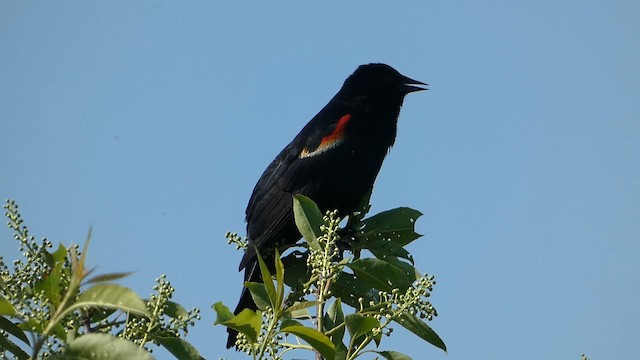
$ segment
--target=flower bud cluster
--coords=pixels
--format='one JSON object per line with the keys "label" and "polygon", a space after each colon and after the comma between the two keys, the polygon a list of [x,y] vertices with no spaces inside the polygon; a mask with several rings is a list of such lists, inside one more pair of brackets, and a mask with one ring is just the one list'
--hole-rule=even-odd
{"label": "flower bud cluster", "polygon": [[239,351],[243,352],[250,356],[259,355],[262,350],[264,355],[266,355],[266,358],[279,360],[282,359],[279,353],[283,348],[282,343],[284,336],[280,334],[274,336],[274,335],[269,332],[269,325],[276,321],[274,312],[271,307],[267,307],[264,311],[261,312],[262,318],[261,329],[255,344],[250,343],[245,334],[239,333],[235,344]]}
{"label": "flower bud cluster", "polygon": [[163,275],[156,279],[156,284],[153,289],[155,293],[151,295],[146,305],[150,317],[129,317],[124,330],[120,335],[124,338],[134,342],[139,345],[145,344],[154,337],[174,337],[178,338],[188,333],[188,327],[194,325],[196,320],[200,320],[199,309],[192,309],[187,312],[186,316],[170,317],[165,315],[175,289],[165,277],[167,276]]}
{"label": "flower bud cluster", "polygon": [[[45,238],[39,241],[29,233],[29,229],[24,225],[16,202],[12,200],[7,200],[4,206],[8,227],[14,232],[13,238],[19,242],[19,249],[25,259],[17,259],[12,262],[13,267],[11,271],[0,255],[0,283],[2,283],[2,293],[5,299],[11,303],[16,312],[14,317],[19,318],[25,323],[36,324],[46,324],[50,319],[52,313],[55,309],[44,290],[36,291],[37,285],[50,275],[52,268],[49,250],[53,247],[51,242]],[[44,357],[62,347],[62,343],[57,338],[50,338],[51,340],[44,342],[44,348],[50,352],[42,351]],[[65,284],[68,279],[65,273],[60,273],[61,284]]]}
{"label": "flower bud cluster", "polygon": [[[341,271],[342,266],[335,261],[338,257],[340,253],[339,249],[337,245],[339,225],[341,220],[338,216],[336,210],[332,211],[328,211],[323,218],[324,224],[319,227],[323,234],[317,240],[320,246],[319,249],[310,248],[307,260],[307,265],[311,270],[313,276],[317,277],[316,287],[320,287],[318,284],[335,281]],[[312,292],[312,289],[307,289],[307,292]]]}
{"label": "flower bud cluster", "polygon": [[228,239],[227,242],[229,244],[235,244],[236,248],[236,250],[242,249],[246,249],[248,245],[248,244],[247,240],[241,237],[236,233],[228,232],[224,236]]}
{"label": "flower bud cluster", "polygon": [[[380,304],[384,304],[384,307],[379,314],[375,315],[378,320],[381,320],[383,316],[389,319],[396,317],[403,313],[408,313],[412,315],[416,315],[424,319],[431,320],[437,315],[437,311],[427,299],[429,297],[435,283],[435,276],[425,274],[417,280],[415,284],[402,293],[397,289],[393,289],[391,293],[383,292],[379,292]],[[375,305],[373,302],[371,306]]]}

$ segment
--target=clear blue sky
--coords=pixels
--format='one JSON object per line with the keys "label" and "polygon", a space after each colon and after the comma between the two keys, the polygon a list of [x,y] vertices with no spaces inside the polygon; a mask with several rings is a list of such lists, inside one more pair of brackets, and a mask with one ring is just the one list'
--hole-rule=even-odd
{"label": "clear blue sky", "polygon": [[[421,270],[438,276],[433,301],[440,314],[431,324],[449,346],[448,355],[404,333],[384,345],[419,359],[577,359],[583,351],[593,359],[635,359],[640,351],[640,33],[640,1],[548,1],[459,1],[281,3],[132,1],[0,1],[0,119],[3,149],[0,171],[0,197],[16,199],[34,235],[69,244],[83,242],[90,225],[94,230],[88,261],[100,271],[136,271],[125,283],[147,297],[158,275],[165,273],[178,289],[174,299],[188,307],[201,307],[204,316],[188,337],[207,358],[240,357],[224,349],[225,329],[211,326],[215,316],[209,306],[219,300],[234,306],[241,286],[241,274],[235,271],[241,255],[224,241],[227,229],[244,233],[244,209],[256,180],[269,162],[334,93],[359,63],[386,62],[411,77],[429,83],[432,90],[409,95],[401,114],[397,141],[382,169],[373,196],[373,212],[408,205],[425,213],[417,227],[425,236],[410,247]],[[0,254],[15,258],[15,244],[5,228],[0,245]]]}

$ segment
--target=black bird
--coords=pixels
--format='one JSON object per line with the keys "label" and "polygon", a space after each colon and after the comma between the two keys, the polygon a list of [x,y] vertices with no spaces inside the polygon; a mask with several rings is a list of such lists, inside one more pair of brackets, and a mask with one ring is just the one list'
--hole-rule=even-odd
{"label": "black bird", "polygon": [[[302,194],[314,200],[322,211],[337,209],[340,216],[345,216],[356,210],[363,197],[370,192],[385,157],[395,140],[398,116],[405,96],[409,93],[427,89],[416,85],[428,85],[402,75],[392,67],[385,64],[374,63],[360,66],[348,77],[339,91],[329,102],[276,157],[266,169],[256,184],[246,210],[248,246],[239,266],[239,270],[245,270],[244,281],[260,281],[260,272],[257,265],[256,248],[260,251],[267,264],[273,263],[273,248],[295,244],[302,237],[295,226],[292,208],[294,194]],[[257,309],[248,290],[244,288],[235,311],[236,315],[245,308]],[[238,333],[228,328],[227,349],[234,345]]]}

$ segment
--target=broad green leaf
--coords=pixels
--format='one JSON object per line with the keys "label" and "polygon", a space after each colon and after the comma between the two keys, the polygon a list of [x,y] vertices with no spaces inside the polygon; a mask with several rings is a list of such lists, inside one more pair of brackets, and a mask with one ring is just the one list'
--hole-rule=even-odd
{"label": "broad green leaf", "polygon": [[217,318],[214,324],[221,324],[245,334],[251,343],[255,343],[262,323],[262,318],[260,314],[249,309],[242,310],[238,315],[234,315],[225,305],[220,302],[216,302],[213,307],[217,314]]}
{"label": "broad green leaf", "polygon": [[367,241],[363,242],[364,248],[368,249],[371,253],[379,259],[385,260],[389,257],[396,257],[403,258],[409,260],[413,265],[413,258],[409,252],[404,248],[402,244],[392,241],[389,239],[367,239]]}
{"label": "broad green leaf", "polygon": [[68,344],[60,358],[78,360],[114,360],[118,359],[137,360],[152,360],[153,358],[149,352],[141,349],[133,343],[109,334],[99,333],[91,333],[79,337]]}
{"label": "broad green leaf", "polygon": [[405,354],[395,351],[375,351],[373,352],[377,353],[385,358],[385,359],[390,360],[412,360],[412,358]]}
{"label": "broad green leaf", "polygon": [[346,358],[348,351],[347,347],[341,342],[336,346],[335,355],[335,360],[346,360]]}
{"label": "broad green leaf", "polygon": [[35,284],[34,289],[35,293],[43,292],[47,299],[56,307],[60,304],[62,298],[61,291],[62,291],[61,284],[61,276],[60,265],[56,264],[47,276]]}
{"label": "broad green leaf", "polygon": [[43,333],[46,325],[42,322],[34,320],[35,319],[31,319],[16,325],[22,330],[36,333],[41,334]]}
{"label": "broad green leaf", "polygon": [[88,307],[117,308],[137,315],[148,316],[147,308],[143,300],[131,289],[115,284],[98,284],[93,286],[79,296],[77,300],[66,312],[79,308]]}
{"label": "broad green leaf", "polygon": [[264,310],[268,307],[272,306],[264,283],[249,282],[245,282],[244,285],[250,292],[252,298],[254,302],[260,310]]}
{"label": "broad green leaf", "polygon": [[214,323],[214,325],[221,324],[231,319],[235,316],[226,305],[225,305],[221,302],[219,301],[212,305],[212,307],[216,313],[216,319]]}
{"label": "broad green leaf", "polygon": [[0,315],[7,315],[12,316],[16,314],[16,311],[13,305],[2,295],[0,295]]}
{"label": "broad green leaf", "polygon": [[257,257],[262,277],[267,293],[270,304],[273,309],[278,309],[279,307],[277,300],[277,296],[275,287],[273,283],[272,276],[267,266],[258,250],[256,248]]}
{"label": "broad green leaf", "polygon": [[316,239],[322,235],[320,228],[320,226],[324,224],[322,213],[314,202],[306,196],[299,194],[293,196],[293,207],[295,222],[298,229],[311,248],[319,250],[320,246]]}
{"label": "broad green leaf", "polygon": [[15,356],[18,360],[26,360],[31,357],[22,349],[8,338],[4,336],[0,335],[0,353],[7,351]]}
{"label": "broad green leaf", "polygon": [[297,302],[292,305],[286,309],[287,314],[288,313],[292,313],[297,311],[300,310],[306,309],[310,307],[316,306],[322,302],[318,301],[303,301],[301,302]]}
{"label": "broad green leaf", "polygon": [[188,317],[188,313],[186,309],[181,305],[178,303],[172,301],[168,301],[167,306],[165,310],[165,315],[175,319],[186,318]]}
{"label": "broad green leaf", "polygon": [[284,276],[285,284],[292,288],[299,288],[310,279],[310,272],[308,271],[307,262],[308,252],[293,251],[281,259],[286,270]]}
{"label": "broad green leaf", "polygon": [[176,359],[181,360],[197,360],[204,359],[194,347],[190,343],[185,340],[181,338],[167,337],[155,337],[154,339],[162,346],[166,348]]}
{"label": "broad green leaf", "polygon": [[408,280],[412,283],[416,281],[421,275],[415,268],[412,263],[407,263],[407,262],[395,257],[388,257],[383,261],[385,261],[401,269],[406,275]]}
{"label": "broad green leaf", "polygon": [[10,320],[4,317],[5,316],[0,316],[0,329],[1,329],[14,336],[23,342],[28,345],[29,341],[25,333],[15,324]]}
{"label": "broad green leaf", "polygon": [[93,277],[86,282],[87,284],[94,283],[110,281],[117,280],[128,276],[134,272],[120,272],[118,273],[111,273],[99,275]]}
{"label": "broad green leaf", "polygon": [[332,328],[341,324],[344,322],[344,314],[342,308],[342,303],[340,298],[336,298],[334,302],[330,305],[325,316],[325,322],[331,325],[325,330],[331,330]]}
{"label": "broad green leaf", "polygon": [[314,318],[306,307],[302,309],[298,309],[286,314],[288,316],[289,316],[294,319],[312,319]]}
{"label": "broad green leaf", "polygon": [[292,326],[304,326],[303,324],[296,320],[292,319],[284,319],[284,320],[280,322],[280,329],[281,329]]}
{"label": "broad green leaf", "polygon": [[87,310],[87,314],[90,316],[91,322],[96,323],[101,321],[107,318],[117,311],[119,309],[111,308],[93,308]]}
{"label": "broad green leaf", "polygon": [[376,301],[378,298],[378,291],[359,279],[358,275],[341,272],[336,281],[332,286],[331,290],[333,295],[337,298],[341,298],[342,302],[354,308],[359,308],[360,306],[358,299],[361,297],[366,305],[371,301]]}
{"label": "broad green leaf", "polygon": [[415,232],[415,222],[423,213],[407,207],[401,207],[392,210],[384,211],[362,221],[364,236],[368,241],[376,241],[384,239],[390,240],[404,246],[421,236]]}
{"label": "broad green leaf", "polygon": [[412,230],[414,229],[416,220],[423,214],[420,211],[406,207],[397,208],[381,212],[363,220],[366,232],[381,231]]}
{"label": "broad green leaf", "polygon": [[334,359],[335,355],[335,347],[328,337],[322,333],[314,329],[303,326],[290,326],[280,330],[280,332],[293,334],[304,340],[323,356],[326,359]]}
{"label": "broad green leaf", "polygon": [[346,265],[353,270],[362,281],[375,288],[387,292],[391,292],[395,287],[402,291],[406,290],[412,284],[413,280],[409,279],[405,273],[398,267],[380,259],[368,258],[363,259],[359,259],[350,264]]}
{"label": "broad green leaf", "polygon": [[331,340],[335,347],[337,352],[340,348],[340,345],[343,345],[343,339],[345,331],[345,326],[341,326],[344,322],[344,314],[342,309],[341,302],[340,298],[336,298],[334,302],[330,306],[327,311],[324,317],[325,331],[332,331]]}
{"label": "broad green leaf", "polygon": [[417,316],[405,312],[393,320],[422,339],[446,352],[446,346],[440,337],[423,321]]}
{"label": "broad green leaf", "polygon": [[374,328],[381,326],[379,321],[372,317],[366,316],[356,313],[350,314],[345,317],[345,322],[347,329],[354,340],[366,335],[370,334]]}
{"label": "broad green leaf", "polygon": [[67,255],[67,250],[64,245],[60,243],[57,250],[52,254],[54,263],[61,262],[62,262],[66,259]]}

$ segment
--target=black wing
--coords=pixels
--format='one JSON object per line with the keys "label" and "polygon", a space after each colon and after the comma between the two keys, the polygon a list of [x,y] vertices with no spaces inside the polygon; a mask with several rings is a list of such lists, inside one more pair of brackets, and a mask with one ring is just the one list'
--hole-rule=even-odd
{"label": "black wing", "polygon": [[[300,235],[295,225],[292,209],[293,202],[292,198],[294,194],[303,194],[312,198],[321,191],[322,183],[321,178],[332,172],[332,163],[341,157],[343,143],[335,146],[315,155],[308,155],[319,148],[323,139],[335,132],[340,120],[345,116],[344,112],[337,116],[326,116],[322,111],[309,122],[289,145],[282,150],[261,176],[254,189],[246,210],[247,230],[247,235],[249,239],[249,246],[240,264],[240,271],[255,259],[255,247],[259,250],[267,243],[270,248],[278,243],[291,245],[300,239]],[[344,143],[349,139],[341,139]]]}

